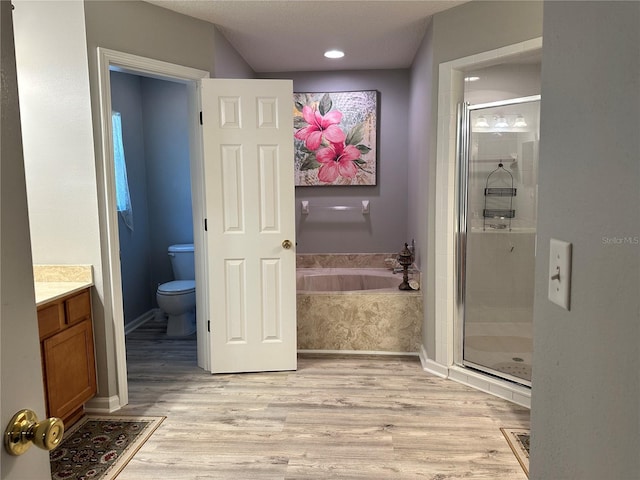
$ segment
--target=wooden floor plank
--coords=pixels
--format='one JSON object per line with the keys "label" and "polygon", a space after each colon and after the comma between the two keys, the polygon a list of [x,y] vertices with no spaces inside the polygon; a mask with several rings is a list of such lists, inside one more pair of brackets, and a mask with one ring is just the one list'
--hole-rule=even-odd
{"label": "wooden floor plank", "polygon": [[354,479],[421,479],[442,480],[457,479],[526,480],[525,476],[499,429],[503,426],[529,428],[529,410],[459,384],[425,373],[416,357],[300,355],[296,372],[211,375],[196,367],[195,337],[172,339],[165,337],[162,323],[150,322],[127,336],[127,350],[130,404],[119,412],[123,414],[166,415],[166,419],[119,476],[117,480],[176,479],[210,480],[219,479],[275,480]]}

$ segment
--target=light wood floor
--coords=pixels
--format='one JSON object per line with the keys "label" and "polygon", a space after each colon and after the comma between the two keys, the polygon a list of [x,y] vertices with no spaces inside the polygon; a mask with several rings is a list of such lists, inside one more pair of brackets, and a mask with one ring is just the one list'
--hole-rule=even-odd
{"label": "light wood floor", "polygon": [[160,324],[150,323],[127,336],[130,405],[117,413],[167,416],[166,420],[140,450],[119,476],[117,480],[204,479],[368,479],[422,479],[441,480],[458,479],[527,480],[499,427],[529,427],[529,410],[424,372],[417,357],[328,356],[300,355],[297,372],[221,375],[213,376],[196,367],[195,338],[179,340],[165,338]]}

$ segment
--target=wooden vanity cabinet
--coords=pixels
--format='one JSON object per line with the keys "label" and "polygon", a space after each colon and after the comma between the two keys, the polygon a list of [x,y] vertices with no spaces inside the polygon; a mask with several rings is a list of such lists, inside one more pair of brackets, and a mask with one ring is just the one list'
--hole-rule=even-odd
{"label": "wooden vanity cabinet", "polygon": [[66,426],[70,426],[84,414],[84,404],[97,394],[94,347],[92,326],[90,290],[86,289],[38,307],[38,318],[45,393],[47,409],[47,415],[61,418]]}

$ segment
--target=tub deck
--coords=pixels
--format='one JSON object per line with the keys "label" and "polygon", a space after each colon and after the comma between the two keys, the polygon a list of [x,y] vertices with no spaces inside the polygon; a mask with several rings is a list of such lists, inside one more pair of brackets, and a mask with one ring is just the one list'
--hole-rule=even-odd
{"label": "tub deck", "polygon": [[[297,293],[332,293],[336,294],[349,293],[364,293],[372,291],[392,293],[399,292],[398,287],[402,282],[402,274],[394,274],[390,269],[378,268],[299,268],[297,272]],[[416,278],[413,274],[410,278]]]}

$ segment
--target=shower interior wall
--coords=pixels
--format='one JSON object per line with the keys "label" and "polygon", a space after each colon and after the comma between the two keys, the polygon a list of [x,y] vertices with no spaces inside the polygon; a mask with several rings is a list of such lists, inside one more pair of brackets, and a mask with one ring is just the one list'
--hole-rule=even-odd
{"label": "shower interior wall", "polygon": [[157,285],[173,279],[167,248],[171,243],[193,243],[193,232],[191,196],[186,86],[182,84],[111,71],[112,108],[122,114],[123,139],[129,186],[133,209],[134,228],[131,232],[119,218],[119,231],[125,324],[132,321],[157,306],[155,296]]}
{"label": "shower interior wall", "polygon": [[[476,179],[480,184],[486,179],[487,175],[497,167],[497,163],[488,163],[484,160],[492,158],[506,160],[505,167],[513,176],[517,194],[514,200],[516,215],[511,223],[512,227],[535,229],[536,219],[537,161],[538,139],[539,109],[531,103],[511,107],[492,109],[491,112],[505,112],[512,121],[513,111],[522,114],[528,125],[523,131],[513,132],[478,132],[474,135],[482,145],[480,151],[477,144],[470,146],[473,158],[483,159],[483,162],[473,164],[469,174],[475,173],[480,176]],[[470,106],[531,96],[540,94],[540,77],[541,73],[540,52],[531,55],[530,63],[518,58],[518,63],[507,63],[466,72],[467,78],[478,77],[476,81],[465,81],[464,99]],[[468,212],[473,227],[483,227],[482,212],[485,199],[481,188],[468,193]],[[482,109],[472,115],[472,120],[483,113]],[[491,122],[496,119],[488,118]],[[510,159],[517,160],[511,163]]]}
{"label": "shower interior wall", "polygon": [[[293,80],[294,92],[323,92],[373,90],[378,90],[378,147],[377,184],[373,186],[328,186],[296,187],[296,229],[298,253],[382,253],[399,252],[405,242],[409,241],[407,220],[408,202],[407,194],[408,186],[409,139],[410,71],[403,69],[391,70],[260,73],[259,78],[288,78]],[[313,208],[337,205],[355,206],[356,210],[344,212],[318,209]],[[370,215],[364,215],[358,210],[361,200],[368,200],[370,204]],[[307,216],[301,214],[301,200],[309,200],[310,212]]]}

